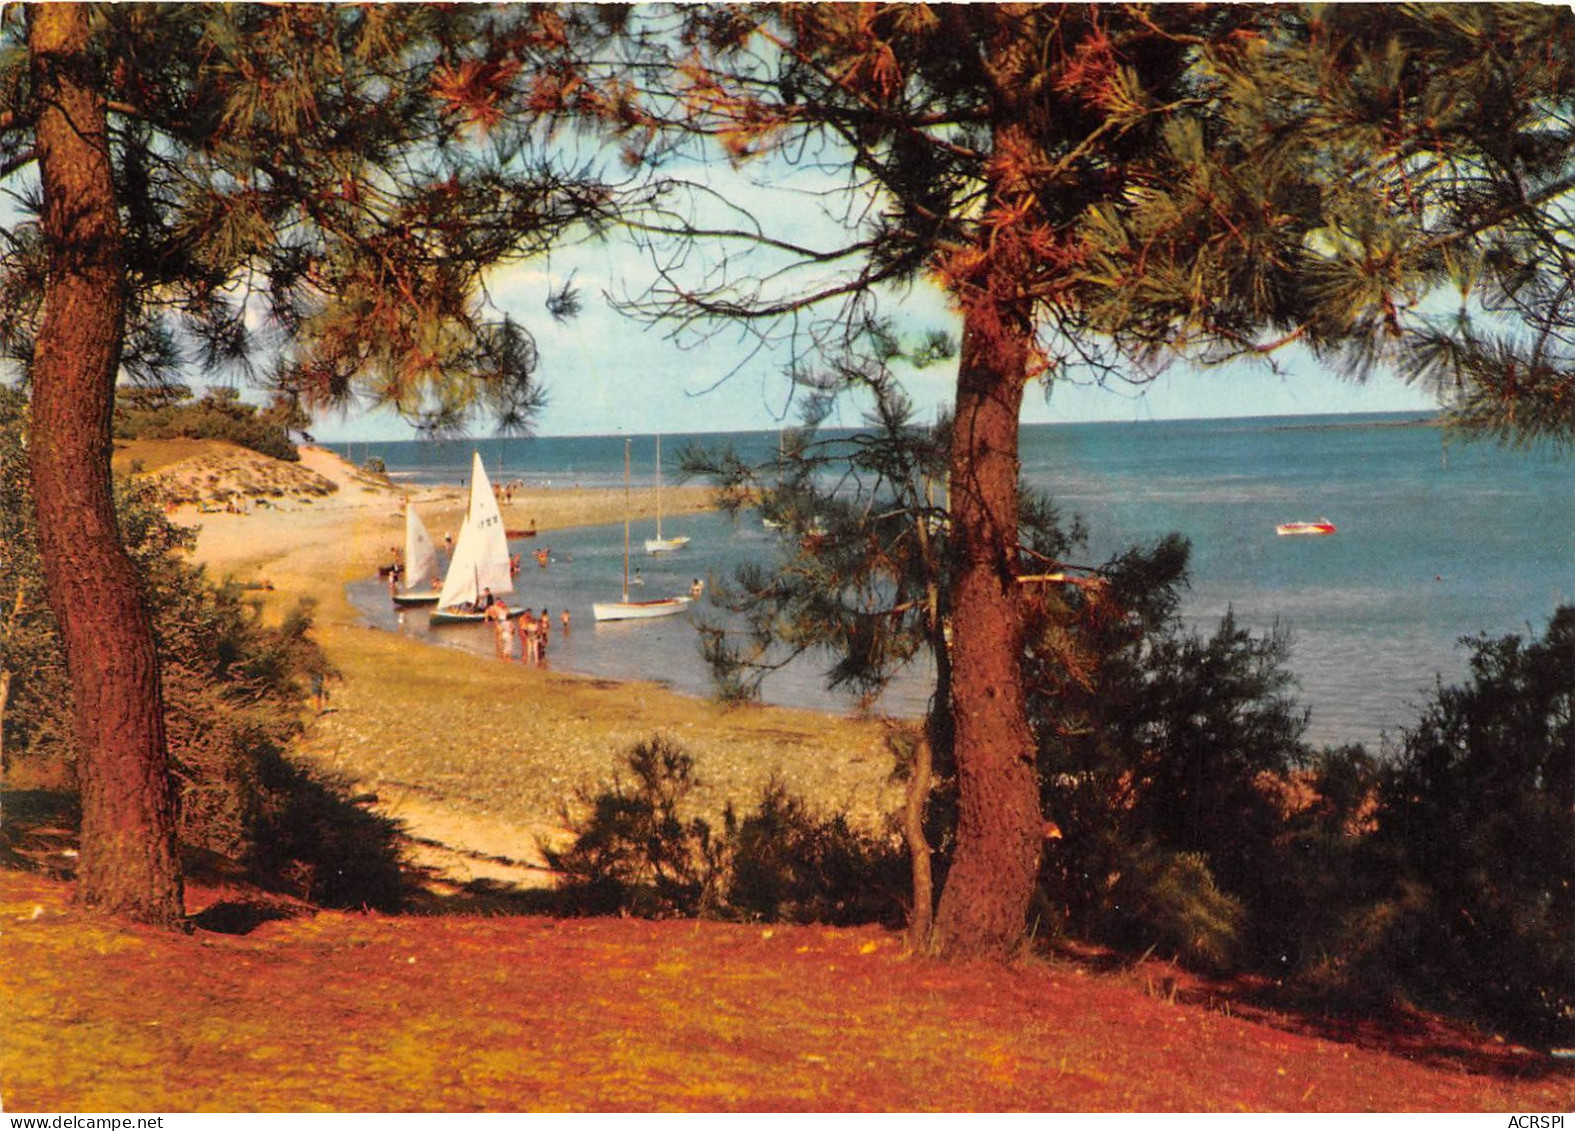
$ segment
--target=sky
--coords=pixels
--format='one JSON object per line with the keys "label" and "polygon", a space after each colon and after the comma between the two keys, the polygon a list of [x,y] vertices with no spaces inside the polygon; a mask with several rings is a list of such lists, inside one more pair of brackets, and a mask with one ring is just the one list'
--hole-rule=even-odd
{"label": "sky", "polygon": [[[506,296],[536,337],[541,356],[539,375],[549,398],[535,425],[537,435],[634,434],[769,430],[797,421],[787,399],[789,385],[779,360],[757,357],[729,375],[748,350],[736,335],[687,349],[605,307],[600,295],[585,294],[585,310],[568,324],[558,325],[523,294]],[[1278,373],[1260,365],[1241,364],[1202,370],[1177,365],[1143,387],[1085,387],[1063,382],[1048,391],[1037,385],[1027,392],[1022,418],[1027,423],[1155,420],[1216,417],[1434,411],[1436,400],[1390,376],[1378,375],[1361,385],[1341,378],[1315,360],[1304,356],[1282,359]],[[352,411],[321,416],[314,434],[323,441],[413,439],[414,431],[390,412]],[[905,388],[922,416],[951,402],[955,362],[921,370],[900,370]],[[942,311],[921,323],[956,331],[958,320]],[[855,424],[858,412],[850,406],[842,423]],[[490,430],[482,423],[472,433],[485,436]]]}
{"label": "sky", "polygon": [[[775,429],[798,420],[790,401],[784,354],[751,354],[752,342],[741,330],[724,330],[702,343],[677,343],[661,328],[644,326],[612,307],[607,296],[638,292],[648,272],[642,253],[614,242],[566,248],[547,261],[506,267],[489,280],[491,302],[530,329],[540,352],[539,376],[548,400],[534,427],[537,435],[686,433]],[[1089,387],[1063,381],[1048,391],[1035,385],[1025,397],[1023,421],[1034,423],[1391,412],[1431,412],[1438,407],[1433,397],[1385,374],[1361,384],[1347,381],[1308,355],[1287,353],[1274,370],[1263,364],[1242,363],[1206,369],[1175,365],[1144,386]],[[414,439],[414,430],[390,412],[351,411],[320,416],[314,435],[323,442]],[[922,287],[882,306],[909,333],[939,327],[957,337],[961,321],[938,291]],[[928,417],[951,402],[956,369],[954,362],[897,370],[919,414]],[[567,282],[578,290],[583,307],[576,317],[559,324],[545,312],[546,296]],[[857,407],[849,405],[838,423],[857,424]],[[477,423],[471,433],[489,435],[486,423]]]}

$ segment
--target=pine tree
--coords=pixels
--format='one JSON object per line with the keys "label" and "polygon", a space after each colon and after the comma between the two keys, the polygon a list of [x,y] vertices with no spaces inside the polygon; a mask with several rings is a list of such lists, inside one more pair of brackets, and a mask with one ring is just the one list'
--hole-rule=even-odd
{"label": "pine tree", "polygon": [[391,406],[423,428],[451,428],[480,413],[521,429],[539,403],[534,342],[520,325],[489,313],[480,300],[488,267],[550,247],[576,224],[597,222],[610,202],[607,187],[585,173],[564,174],[545,154],[548,111],[501,120],[477,76],[524,69],[564,34],[555,11],[407,6],[49,5],[8,8],[0,66],[0,174],[30,217],[6,232],[0,276],[0,352],[31,386],[33,424],[29,448],[48,597],[62,630],[75,704],[83,810],[78,899],[150,923],[175,923],[182,915],[158,666],[137,575],[115,528],[109,468],[112,393],[121,374],[156,381],[188,363],[210,372],[256,374],[291,401],[317,408],[363,396]]}
{"label": "pine tree", "polygon": [[[876,299],[923,276],[946,291],[961,321],[949,476],[958,845],[938,913],[937,946],[950,954],[1008,953],[1022,936],[1044,832],[1020,671],[1026,608],[1017,471],[1018,423],[1024,393],[1033,380],[1147,381],[1170,358],[1266,357],[1295,341],[1346,360],[1354,373],[1403,351],[1413,375],[1469,379],[1483,337],[1421,316],[1440,284],[1481,282],[1495,312],[1512,307],[1546,332],[1510,348],[1528,351],[1541,404],[1569,404],[1553,359],[1563,349],[1563,208],[1569,196],[1569,15],[1558,10],[1485,6],[1466,10],[1217,6],[811,4],[690,10],[649,20],[640,43],[657,56],[671,44],[670,70],[653,63],[632,155],[660,161],[675,135],[702,139],[739,164],[764,154],[821,171],[819,203],[845,226],[846,240],[819,245],[761,212],[732,225],[713,223],[674,186],[646,228],[662,275],[640,306],[682,331],[743,319],[761,339],[786,338],[806,358],[865,322]],[[1498,133],[1504,157],[1486,147]]]}
{"label": "pine tree", "polygon": [[[1020,578],[1038,568],[1021,551],[1017,452],[1020,409],[1029,383],[1076,373],[1118,377],[1118,357],[1090,327],[1075,284],[1086,253],[1082,217],[1101,204],[1119,203],[1143,176],[1171,119],[1211,113],[1199,94],[1195,46],[1264,18],[1257,10],[1008,5],[793,5],[767,9],[708,9],[692,15],[677,117],[723,144],[737,161],[764,151],[846,171],[852,221],[845,245],[813,249],[773,231],[756,245],[767,257],[760,270],[726,255],[681,278],[671,271],[651,294],[649,309],[676,318],[746,318],[764,333],[801,331],[798,347],[807,355],[835,334],[834,323],[858,326],[879,289],[926,277],[943,287],[960,313],[961,333],[948,469],[952,698],[959,821],[956,850],[938,910],[936,945],[945,954],[1005,954],[1021,939],[1045,834],[1021,669],[1028,598]],[[669,224],[680,235],[739,243],[746,234]],[[804,314],[824,302],[841,306],[822,321]]]}
{"label": "pine tree", "polygon": [[[927,834],[926,810],[936,774],[950,774],[952,761],[951,633],[944,478],[949,448],[948,422],[920,426],[890,367],[900,359],[924,364],[946,355],[951,346],[933,337],[906,354],[884,324],[869,324],[840,353],[798,378],[805,392],[803,427],[783,432],[776,459],[762,469],[745,464],[733,452],[686,448],[681,460],[685,474],[709,476],[729,514],[753,507],[779,535],[780,557],[771,567],[746,566],[712,598],[744,619],[744,630],[702,624],[704,647],[724,694],[743,699],[757,695],[764,678],[801,656],[831,660],[824,679],[829,688],[856,691],[864,702],[875,701],[901,671],[926,663],[934,676],[922,734],[893,733],[909,788],[902,821],[913,879],[910,934],[917,949],[929,946],[933,910],[932,845]],[[821,431],[826,414],[840,398],[860,394],[871,403],[861,427],[847,433]]]}

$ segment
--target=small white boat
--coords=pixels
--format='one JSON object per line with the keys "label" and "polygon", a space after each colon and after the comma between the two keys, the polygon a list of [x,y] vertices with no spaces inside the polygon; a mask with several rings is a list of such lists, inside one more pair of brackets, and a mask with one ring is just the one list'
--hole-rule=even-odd
{"label": "small white boat", "polygon": [[[436,625],[484,623],[487,619],[486,612],[475,607],[479,598],[490,589],[495,598],[513,591],[513,575],[502,516],[478,452],[474,455],[468,508],[436,608],[431,614],[430,623]],[[508,608],[508,617],[517,617],[524,609]]]}
{"label": "small white boat", "polygon": [[644,601],[629,601],[629,554],[630,540],[628,491],[629,487],[629,441],[626,440],[625,478],[626,494],[624,533],[622,599],[617,602],[593,602],[593,616],[597,622],[621,620],[658,618],[683,612],[693,602],[690,596],[677,596]]}
{"label": "small white boat", "polygon": [[656,538],[643,540],[646,553],[653,555],[677,550],[688,544],[691,539],[687,536],[677,536],[670,538],[664,538],[662,532],[662,488],[661,465],[661,442],[659,434],[656,440]]}
{"label": "small white boat", "polygon": [[593,617],[597,622],[621,620],[659,618],[683,612],[693,602],[690,596],[676,596],[640,602],[621,601],[617,602],[593,602]]}
{"label": "small white boat", "polygon": [[436,549],[425,526],[411,503],[406,503],[406,529],[404,562],[402,572],[403,587],[393,593],[392,598],[395,606],[410,607],[436,604],[439,598],[439,591],[436,585],[441,576],[438,569]]}
{"label": "small white boat", "polygon": [[1301,521],[1280,524],[1276,526],[1276,533],[1280,536],[1309,536],[1332,535],[1337,532],[1337,526],[1325,518],[1321,518],[1316,521],[1310,522]]}

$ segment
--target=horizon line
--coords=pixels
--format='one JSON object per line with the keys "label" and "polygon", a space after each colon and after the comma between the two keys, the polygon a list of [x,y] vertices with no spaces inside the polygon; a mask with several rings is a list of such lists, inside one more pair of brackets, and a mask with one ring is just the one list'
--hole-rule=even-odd
{"label": "horizon line", "polygon": [[[616,430],[606,431],[536,433],[521,435],[480,434],[464,432],[443,436],[388,436],[364,438],[324,437],[312,430],[312,444],[439,443],[462,443],[506,440],[591,439],[665,435],[699,436],[782,431],[799,425],[783,424],[775,427],[765,426],[758,427],[633,431]],[[1250,413],[1179,417],[1114,418],[1090,420],[1022,421],[1021,427],[1066,427],[1090,425],[1149,425],[1194,423],[1216,421],[1321,419],[1348,417],[1411,417],[1419,423],[1439,423],[1445,418],[1443,409],[1410,409],[1358,410],[1296,413]],[[860,425],[825,426],[840,431],[856,431]]]}

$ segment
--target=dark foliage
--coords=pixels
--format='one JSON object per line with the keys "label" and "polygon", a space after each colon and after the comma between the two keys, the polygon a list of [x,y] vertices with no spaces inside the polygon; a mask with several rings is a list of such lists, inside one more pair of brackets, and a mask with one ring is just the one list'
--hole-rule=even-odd
{"label": "dark foliage", "polygon": [[277,751],[260,756],[256,769],[260,800],[253,827],[253,845],[246,862],[250,872],[263,886],[292,893],[320,906],[373,909],[388,912],[402,910],[412,892],[399,847],[400,828],[395,822],[375,814],[349,800],[349,784],[296,763]]}
{"label": "dark foliage", "polygon": [[566,877],[570,906],[585,914],[622,913],[654,918],[700,914],[715,906],[721,878],[720,852],[707,821],[679,812],[696,786],[693,759],[667,737],[658,735],[637,744],[627,753],[626,764],[634,780],[615,779],[611,788],[598,795],[578,798],[587,811],[581,818],[566,813],[566,823],[575,833],[575,841],[566,851],[543,850],[549,865]]}
{"label": "dark foliage", "polygon": [[1124,945],[1157,945],[1207,968],[1219,969],[1252,959],[1262,947],[1259,912],[1278,894],[1279,882],[1268,865],[1284,832],[1284,810],[1273,788],[1310,758],[1300,738],[1306,717],[1287,696],[1286,642],[1281,636],[1255,637],[1227,614],[1212,637],[1204,638],[1183,629],[1176,612],[1189,549],[1174,537],[1107,562],[1100,584],[1069,588],[1042,601],[1026,661],[1031,710],[1039,736],[1043,805],[1060,834],[1047,845],[1041,883],[1072,931]]}
{"label": "dark foliage", "polygon": [[1379,864],[1393,867],[1393,889],[1370,917],[1374,931],[1357,942],[1377,950],[1404,986],[1428,999],[1469,1009],[1529,1035],[1565,1039],[1575,1036],[1575,606],[1558,608],[1541,639],[1474,637],[1470,680],[1463,686],[1442,688],[1415,728],[1405,732],[1398,762],[1383,786],[1376,839]]}
{"label": "dark foliage", "polygon": [[741,819],[728,807],[719,836],[703,818],[691,814],[689,798],[698,784],[691,756],[667,737],[658,735],[636,744],[625,756],[631,779],[617,778],[608,791],[580,798],[582,813],[565,815],[575,840],[566,850],[543,850],[550,865],[565,876],[557,906],[573,914],[629,914],[646,917],[699,916],[734,919],[845,924],[900,920],[904,863],[894,844],[852,829],[840,815],[820,819],[776,782],[766,788],[758,808]]}
{"label": "dark foliage", "polygon": [[878,921],[894,926],[900,923],[908,870],[893,845],[851,828],[840,813],[820,819],[778,782],[765,789],[757,809],[728,826],[730,870],[726,902],[733,913],[750,919],[843,925]]}

